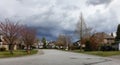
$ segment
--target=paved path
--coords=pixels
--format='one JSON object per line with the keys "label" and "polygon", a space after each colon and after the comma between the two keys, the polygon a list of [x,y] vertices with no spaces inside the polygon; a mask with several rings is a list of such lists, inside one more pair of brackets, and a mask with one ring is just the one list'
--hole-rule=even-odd
{"label": "paved path", "polygon": [[31,56],[24,57],[10,58],[0,59],[0,65],[120,65],[120,62],[117,60],[112,59],[108,58],[105,58],[96,56],[88,55],[77,53],[68,52],[56,50],[43,50],[44,54],[42,55],[38,54]]}

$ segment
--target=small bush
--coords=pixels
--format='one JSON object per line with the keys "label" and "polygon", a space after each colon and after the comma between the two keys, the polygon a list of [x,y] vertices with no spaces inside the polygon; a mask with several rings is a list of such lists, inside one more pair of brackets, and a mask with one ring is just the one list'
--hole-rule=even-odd
{"label": "small bush", "polygon": [[70,48],[70,50],[74,50],[78,48],[77,47],[73,45],[71,45]]}
{"label": "small bush", "polygon": [[1,51],[6,51],[6,48],[5,47],[1,47],[0,50]]}
{"label": "small bush", "polygon": [[102,51],[114,51],[115,49],[111,47],[113,46],[106,44],[102,45],[100,47],[101,52]]}
{"label": "small bush", "polygon": [[86,40],[85,47],[85,51],[92,51],[91,46],[91,44],[89,40],[87,42]]}

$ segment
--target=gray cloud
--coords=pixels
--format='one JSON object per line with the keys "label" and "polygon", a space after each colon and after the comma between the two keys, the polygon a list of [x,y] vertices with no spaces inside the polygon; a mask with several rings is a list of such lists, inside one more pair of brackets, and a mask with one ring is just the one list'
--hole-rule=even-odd
{"label": "gray cloud", "polygon": [[87,0],[87,3],[91,5],[98,5],[103,4],[107,5],[113,1],[111,0]]}
{"label": "gray cloud", "polygon": [[119,20],[117,18],[119,17],[117,17],[115,12],[110,11],[103,13],[102,13],[98,11],[97,10],[95,14],[91,14],[93,15],[88,17],[89,20],[87,20],[88,24],[92,27],[94,27],[92,28],[98,32],[102,32],[111,33],[115,31],[116,31],[117,27],[118,23],[119,25]]}
{"label": "gray cloud", "polygon": [[[14,21],[20,21],[21,24],[25,24],[27,25],[35,28],[38,29],[38,36],[40,37],[44,36],[48,38],[49,39],[54,39],[60,34],[65,34],[72,35],[74,37],[75,24],[77,23],[79,16],[79,15],[82,10],[83,13],[84,18],[85,16],[85,21],[88,25],[92,27],[98,31],[110,32],[114,32],[116,27],[119,22],[117,19],[119,17],[115,15],[119,12],[114,11],[110,11],[109,7],[106,8],[102,7],[91,7],[87,6],[87,4],[94,5],[103,5],[108,4],[112,2],[112,0],[10,0],[12,1],[6,0],[2,0],[0,3],[0,20],[3,20],[4,18],[8,18]],[[111,23],[115,21],[117,22],[113,23]],[[112,6],[111,9],[113,8]]]}

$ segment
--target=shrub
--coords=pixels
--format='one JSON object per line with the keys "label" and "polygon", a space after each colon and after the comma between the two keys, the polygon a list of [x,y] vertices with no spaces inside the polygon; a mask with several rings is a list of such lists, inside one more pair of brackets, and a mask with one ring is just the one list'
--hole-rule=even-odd
{"label": "shrub", "polygon": [[85,44],[85,51],[92,51],[91,46],[91,44],[89,40],[87,40]]}
{"label": "shrub", "polygon": [[0,50],[1,51],[6,51],[6,48],[5,47],[1,47]]}
{"label": "shrub", "polygon": [[71,45],[70,48],[70,50],[74,50],[78,48],[77,47],[73,45]]}
{"label": "shrub", "polygon": [[114,50],[111,45],[107,44],[103,44],[102,46],[101,44],[100,50],[103,51],[113,51]]}

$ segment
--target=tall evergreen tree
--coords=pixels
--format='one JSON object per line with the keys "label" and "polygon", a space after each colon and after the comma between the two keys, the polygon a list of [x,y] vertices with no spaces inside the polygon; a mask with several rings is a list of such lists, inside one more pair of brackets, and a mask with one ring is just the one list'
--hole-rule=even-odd
{"label": "tall evergreen tree", "polygon": [[46,38],[44,37],[42,38],[43,48],[46,48],[46,43],[47,45]]}
{"label": "tall evergreen tree", "polygon": [[117,30],[116,35],[117,33],[116,37],[116,41],[120,41],[120,25],[119,23]]}

